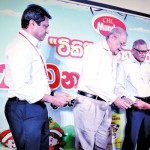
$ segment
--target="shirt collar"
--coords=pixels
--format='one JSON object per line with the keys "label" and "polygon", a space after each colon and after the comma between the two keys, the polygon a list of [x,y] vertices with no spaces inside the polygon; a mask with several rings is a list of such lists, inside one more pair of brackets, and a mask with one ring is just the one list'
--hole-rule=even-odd
{"label": "shirt collar", "polygon": [[20,33],[21,33],[34,45],[32,46],[39,47],[41,44],[42,43],[33,36],[24,30],[21,30]]}
{"label": "shirt collar", "polygon": [[110,50],[109,46],[106,40],[103,40],[102,43],[103,49],[107,51],[110,56],[113,56],[111,51]]}
{"label": "shirt collar", "polygon": [[110,49],[108,45],[106,40],[103,40],[102,43],[104,49],[108,51],[110,51]]}

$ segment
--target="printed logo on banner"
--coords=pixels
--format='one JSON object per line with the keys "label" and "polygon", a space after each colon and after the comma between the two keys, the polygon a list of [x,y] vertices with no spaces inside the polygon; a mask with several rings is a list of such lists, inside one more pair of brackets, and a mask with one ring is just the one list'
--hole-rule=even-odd
{"label": "printed logo on banner", "polygon": [[94,17],[92,21],[92,25],[94,29],[97,33],[102,35],[105,36],[106,36],[111,29],[115,27],[120,27],[126,30],[126,27],[124,23],[118,18],[112,15],[108,14],[109,15],[105,14],[101,14],[94,16]]}

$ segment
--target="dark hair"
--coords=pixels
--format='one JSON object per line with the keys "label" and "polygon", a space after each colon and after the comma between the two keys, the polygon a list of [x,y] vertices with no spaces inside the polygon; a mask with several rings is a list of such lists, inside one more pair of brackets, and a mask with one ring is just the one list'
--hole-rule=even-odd
{"label": "dark hair", "polygon": [[[64,137],[61,137],[55,133],[51,132],[50,131],[50,136],[51,136],[56,139],[58,140],[58,145],[57,143],[54,147],[55,150],[59,150],[61,146],[62,149],[64,147],[66,143],[63,138]],[[63,134],[63,136],[64,136],[64,135]]]}
{"label": "dark hair", "polygon": [[46,17],[50,19],[52,19],[52,18],[48,12],[41,6],[35,4],[31,4],[29,5],[28,5],[26,9],[24,11],[22,15],[21,22],[21,27],[23,28],[27,28],[29,24],[30,19],[31,20],[34,20],[39,26],[41,22],[45,20],[45,16]]}
{"label": "dark hair", "polygon": [[134,42],[132,47],[133,49],[138,47],[140,45],[147,45],[145,41],[143,39],[139,39],[135,41]]}

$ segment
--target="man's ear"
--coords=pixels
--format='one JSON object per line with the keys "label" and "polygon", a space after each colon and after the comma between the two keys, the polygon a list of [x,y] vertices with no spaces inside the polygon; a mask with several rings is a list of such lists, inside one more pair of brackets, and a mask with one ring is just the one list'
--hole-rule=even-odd
{"label": "man's ear", "polygon": [[131,49],[131,54],[134,55],[134,49]]}
{"label": "man's ear", "polygon": [[29,27],[32,28],[34,27],[36,22],[34,20],[30,20],[29,23]]}

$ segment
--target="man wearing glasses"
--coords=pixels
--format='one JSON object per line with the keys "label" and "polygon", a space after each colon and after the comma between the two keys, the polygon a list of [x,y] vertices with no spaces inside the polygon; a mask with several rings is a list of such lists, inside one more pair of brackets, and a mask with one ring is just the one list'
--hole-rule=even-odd
{"label": "man wearing glasses", "polygon": [[121,97],[125,100],[131,100],[136,104],[133,104],[131,108],[127,109],[126,112],[127,121],[125,129],[125,136],[122,148],[122,150],[135,150],[136,146],[138,150],[149,150],[150,146],[150,65],[149,63],[145,61],[147,53],[149,52],[147,45],[145,41],[141,39],[134,41],[131,52],[132,54],[130,58],[120,63],[118,70],[117,77],[117,83],[115,91],[117,95]]}

